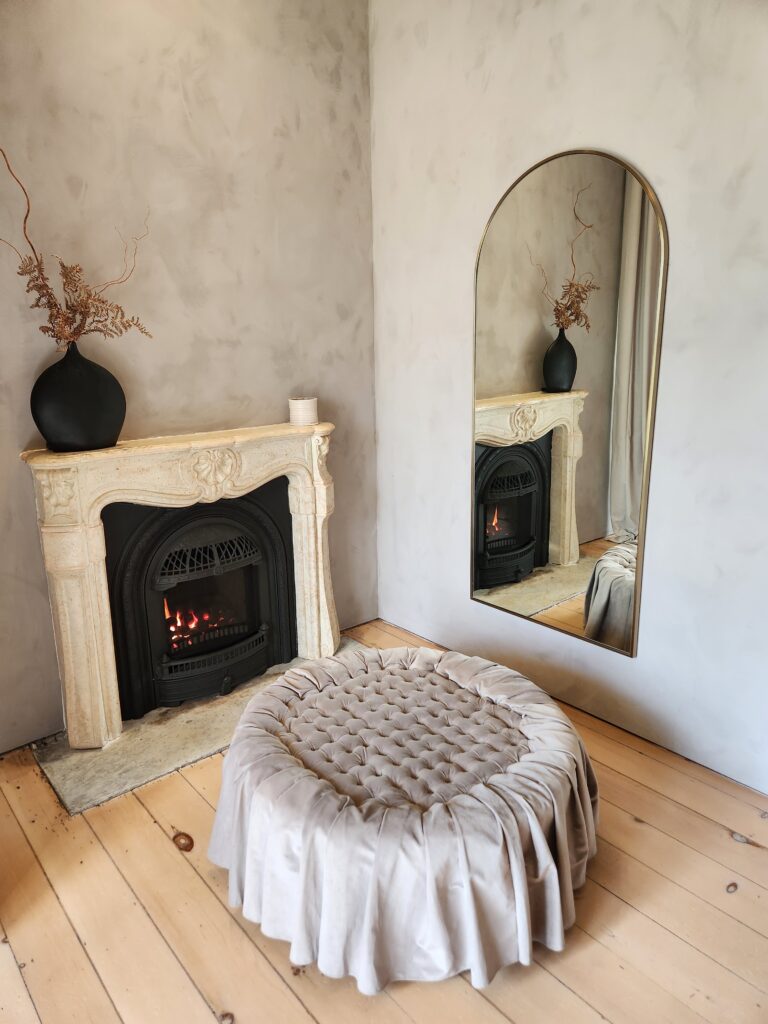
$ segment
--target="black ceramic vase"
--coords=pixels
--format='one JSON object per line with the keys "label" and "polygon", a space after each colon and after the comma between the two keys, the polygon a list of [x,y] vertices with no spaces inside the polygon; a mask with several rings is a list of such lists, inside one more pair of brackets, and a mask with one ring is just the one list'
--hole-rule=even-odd
{"label": "black ceramic vase", "polygon": [[116,378],[105,368],[81,355],[76,344],[72,342],[62,358],[44,370],[35,383],[32,390],[30,402],[33,419],[50,450],[60,452],[84,451],[110,447],[116,444],[126,416],[126,402],[123,390]]}
{"label": "black ceramic vase", "polygon": [[571,390],[575,378],[577,367],[577,356],[574,348],[561,328],[557,337],[546,351],[543,362],[544,388],[546,392],[567,392]]}

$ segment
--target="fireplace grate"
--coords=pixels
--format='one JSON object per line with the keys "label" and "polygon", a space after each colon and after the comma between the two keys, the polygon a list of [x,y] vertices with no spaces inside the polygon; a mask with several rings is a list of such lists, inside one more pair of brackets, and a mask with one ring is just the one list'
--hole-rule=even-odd
{"label": "fireplace grate", "polygon": [[201,673],[237,661],[256,652],[267,644],[269,631],[268,625],[262,625],[260,629],[253,635],[240,643],[229,646],[224,649],[205,655],[199,655],[182,659],[164,660],[159,667],[161,676],[166,679]]}
{"label": "fireplace grate", "polygon": [[189,634],[184,637],[182,642],[185,649],[210,645],[228,637],[242,636],[250,632],[247,623],[236,623],[210,628],[195,634]]}
{"label": "fireplace grate", "polygon": [[252,538],[243,534],[238,534],[229,538],[202,545],[187,545],[175,548],[168,552],[158,569],[155,578],[155,587],[162,590],[167,589],[179,583],[221,574],[235,569],[257,564],[262,560],[261,553]]}
{"label": "fireplace grate", "polygon": [[509,537],[496,540],[489,540],[486,544],[486,551],[489,557],[499,556],[506,553],[517,552],[522,558],[534,553],[535,543],[534,539],[524,545],[520,545],[519,540],[515,537]]}

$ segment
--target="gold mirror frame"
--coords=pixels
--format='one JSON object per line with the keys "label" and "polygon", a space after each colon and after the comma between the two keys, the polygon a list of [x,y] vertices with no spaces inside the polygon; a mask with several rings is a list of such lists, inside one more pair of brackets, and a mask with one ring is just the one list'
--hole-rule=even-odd
{"label": "gold mirror frame", "polygon": [[656,192],[645,177],[633,166],[623,159],[605,151],[594,149],[574,149],[559,152],[541,160],[521,174],[504,193],[495,205],[485,225],[477,251],[474,275],[473,363],[472,386],[472,422],[470,486],[471,513],[470,548],[470,599],[500,612],[513,615],[541,626],[572,636],[568,631],[549,623],[536,620],[519,612],[500,607],[474,595],[476,510],[475,493],[475,413],[477,372],[478,278],[481,254],[491,223],[508,196],[524,179],[544,165],[567,156],[586,155],[603,157],[612,161],[634,176],[644,190],[656,215],[661,233],[661,260],[655,335],[654,333],[649,394],[649,412],[645,428],[642,483],[638,537],[637,569],[635,582],[631,648],[623,650],[585,636],[575,638],[618,654],[633,658],[637,656],[648,503],[657,400],[659,371],[669,262],[669,240],[666,219]]}

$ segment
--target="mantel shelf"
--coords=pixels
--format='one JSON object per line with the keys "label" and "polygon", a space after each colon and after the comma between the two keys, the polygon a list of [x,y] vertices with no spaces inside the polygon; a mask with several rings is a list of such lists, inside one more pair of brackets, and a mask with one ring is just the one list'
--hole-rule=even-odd
{"label": "mantel shelf", "polygon": [[124,440],[109,448],[79,452],[56,453],[46,449],[31,449],[20,454],[22,460],[38,468],[68,467],[87,461],[121,461],[145,454],[188,451],[220,445],[236,445],[271,438],[285,438],[329,435],[334,429],[333,424],[325,422],[307,426],[298,426],[288,423],[261,426],[232,428],[224,430]]}

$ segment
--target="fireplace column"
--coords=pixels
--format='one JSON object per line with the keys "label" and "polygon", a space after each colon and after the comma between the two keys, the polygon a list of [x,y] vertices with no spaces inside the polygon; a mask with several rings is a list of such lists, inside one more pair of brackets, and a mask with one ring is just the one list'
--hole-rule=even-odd
{"label": "fireplace column", "polygon": [[[339,630],[331,584],[328,538],[328,520],[334,508],[333,482],[326,468],[326,457],[329,449],[330,437],[317,435],[313,439],[311,462],[312,468],[312,483],[300,482],[289,485],[289,506],[292,517],[292,533],[296,571],[297,639],[299,656],[312,659],[323,657],[336,650],[339,640]],[[312,571],[307,573],[307,567],[312,567]]]}
{"label": "fireplace column", "polygon": [[554,564],[567,565],[579,563],[579,541],[576,520],[575,493],[576,465],[583,452],[583,435],[575,422],[569,430],[564,424],[554,428],[552,444],[552,472],[551,501],[558,501],[559,507],[552,512],[550,531],[550,562]]}
{"label": "fireplace column", "polygon": [[[89,526],[82,522],[76,473],[63,468],[38,474],[36,478],[39,526],[48,582],[56,646],[62,684],[65,723],[71,747],[101,747],[121,734],[122,727],[112,633],[103,530],[100,521],[97,526]],[[82,680],[90,680],[89,685],[83,687]]]}

